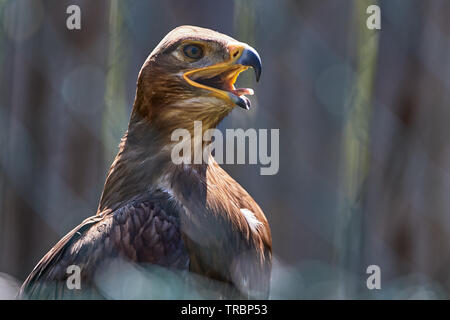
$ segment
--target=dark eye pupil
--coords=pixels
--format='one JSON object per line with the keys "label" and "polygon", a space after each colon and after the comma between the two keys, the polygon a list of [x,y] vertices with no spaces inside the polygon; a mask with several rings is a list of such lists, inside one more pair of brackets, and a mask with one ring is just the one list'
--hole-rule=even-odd
{"label": "dark eye pupil", "polygon": [[201,48],[197,46],[193,45],[187,45],[183,50],[185,55],[190,58],[197,59],[201,58],[203,53]]}

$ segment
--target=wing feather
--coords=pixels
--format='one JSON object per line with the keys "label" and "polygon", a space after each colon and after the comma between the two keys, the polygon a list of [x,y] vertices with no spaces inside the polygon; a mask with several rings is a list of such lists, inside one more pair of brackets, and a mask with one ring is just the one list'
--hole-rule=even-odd
{"label": "wing feather", "polygon": [[[96,284],[96,276],[110,259],[120,259],[135,264],[151,264],[176,269],[187,269],[189,265],[189,257],[184,245],[181,235],[178,216],[171,212],[167,213],[158,201],[138,201],[129,204],[113,212],[107,211],[87,219],[61,239],[41,260],[26,279],[18,295],[23,298],[44,299],[103,298],[103,294]],[[81,269],[81,290],[68,289],[66,282],[70,275],[66,272],[69,265],[78,265]]]}

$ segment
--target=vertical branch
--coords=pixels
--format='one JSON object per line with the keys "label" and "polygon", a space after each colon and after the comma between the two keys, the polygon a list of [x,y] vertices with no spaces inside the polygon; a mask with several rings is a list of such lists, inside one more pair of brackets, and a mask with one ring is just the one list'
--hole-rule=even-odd
{"label": "vertical branch", "polygon": [[253,45],[255,38],[255,15],[254,11],[257,6],[252,0],[247,1],[239,0],[234,0],[234,29],[238,38],[242,41]]}
{"label": "vertical branch", "polygon": [[[256,30],[256,15],[255,11],[258,5],[254,0],[235,0],[234,3],[233,26],[235,38],[252,46],[255,46]],[[237,83],[239,87],[252,87],[252,73],[248,72],[244,72],[239,77]],[[230,118],[232,121],[233,125],[243,125],[244,118],[240,116],[238,117],[236,113],[231,113]],[[257,113],[247,113],[247,117],[255,116]],[[252,101],[256,100],[256,96],[252,96]],[[256,101],[252,104],[256,107]]]}
{"label": "vertical branch", "polygon": [[118,0],[112,0],[110,4],[109,29],[110,44],[109,49],[108,69],[106,78],[105,107],[103,114],[102,136],[105,148],[106,167],[108,168],[117,151],[117,146],[127,126],[128,118],[127,102],[125,98],[125,84],[128,55],[124,26],[123,13]]}
{"label": "vertical branch", "polygon": [[[5,260],[6,258],[4,255],[5,251],[4,246],[5,238],[4,240],[5,230],[5,196],[6,174],[4,165],[1,157],[4,157],[8,150],[7,129],[8,131],[7,110],[6,104],[4,105],[6,98],[3,94],[3,92],[0,92],[0,97],[2,97],[0,104],[0,153],[3,153],[0,156],[0,260]],[[4,33],[3,28],[0,28],[0,69],[5,71],[4,64],[5,49]],[[7,1],[0,0],[0,15],[3,16],[4,12],[4,7]],[[4,88],[4,82],[5,80],[3,76],[0,76],[0,88]]]}
{"label": "vertical branch", "polygon": [[[363,219],[364,204],[367,188],[366,182],[369,171],[370,161],[370,124],[372,112],[372,103],[373,85],[375,76],[378,46],[378,31],[367,29],[366,22],[367,17],[366,8],[375,1],[362,0],[364,1],[354,0],[354,24],[357,35],[356,52],[356,69],[354,84],[348,97],[350,108],[348,112],[345,127],[343,132],[341,166],[340,175],[342,198],[336,226],[337,247],[337,262],[341,270],[351,271],[361,274],[365,272],[365,268],[361,264],[362,255]],[[355,294],[356,284],[346,283],[341,272],[341,282],[342,286],[340,292],[344,298]]]}

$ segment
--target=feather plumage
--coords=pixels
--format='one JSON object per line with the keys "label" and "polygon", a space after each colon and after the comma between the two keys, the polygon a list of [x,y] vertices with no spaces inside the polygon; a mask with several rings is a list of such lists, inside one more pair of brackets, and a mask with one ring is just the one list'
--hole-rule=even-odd
{"label": "feather plumage", "polygon": [[[87,219],[61,239],[42,259],[24,282],[20,292],[20,297],[41,299],[52,298],[105,298],[114,297],[104,284],[114,280],[111,263],[119,261],[138,269],[151,266],[173,271],[171,277],[193,286],[200,296],[219,298],[268,298],[271,264],[271,237],[268,223],[261,209],[248,193],[217,164],[211,155],[208,162],[196,165],[175,165],[171,160],[171,146],[170,133],[178,127],[192,129],[193,120],[204,120],[204,130],[215,127],[234,107],[232,103],[212,96],[202,88],[190,85],[179,76],[180,72],[192,69],[191,62],[180,60],[173,52],[186,41],[203,41],[210,53],[208,64],[212,62],[222,64],[223,59],[232,59],[228,44],[236,49],[236,40],[207,29],[185,26],[176,29],[167,35],[145,62],[139,75],[135,101],[127,132],[121,142],[118,154],[109,171],[96,215]],[[68,277],[67,269],[71,264],[81,267],[81,290],[69,289],[66,284]],[[147,285],[156,287],[157,279]]]}

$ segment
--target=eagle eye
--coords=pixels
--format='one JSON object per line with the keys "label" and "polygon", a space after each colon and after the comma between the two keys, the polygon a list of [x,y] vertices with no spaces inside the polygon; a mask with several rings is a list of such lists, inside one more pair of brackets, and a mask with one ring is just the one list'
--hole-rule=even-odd
{"label": "eagle eye", "polygon": [[198,60],[199,59],[203,57],[203,50],[200,46],[191,44],[190,45],[186,45],[183,49],[183,53],[189,58]]}

